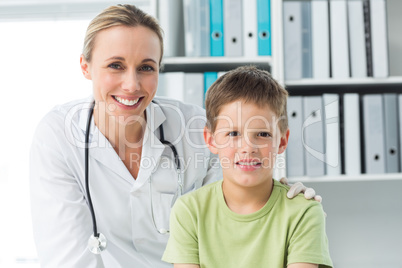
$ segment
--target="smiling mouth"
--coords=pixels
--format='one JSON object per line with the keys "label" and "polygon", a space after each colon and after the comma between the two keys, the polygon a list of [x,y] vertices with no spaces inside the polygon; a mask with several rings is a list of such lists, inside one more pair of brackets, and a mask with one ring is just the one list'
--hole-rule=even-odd
{"label": "smiling mouth", "polygon": [[136,105],[139,101],[143,99],[143,97],[141,97],[137,99],[131,100],[122,98],[117,96],[113,96],[114,99],[118,102],[124,105],[128,106],[132,106]]}
{"label": "smiling mouth", "polygon": [[248,166],[254,166],[261,165],[261,163],[260,162],[252,161],[242,162],[244,161],[239,161],[235,163],[237,164],[235,165]]}

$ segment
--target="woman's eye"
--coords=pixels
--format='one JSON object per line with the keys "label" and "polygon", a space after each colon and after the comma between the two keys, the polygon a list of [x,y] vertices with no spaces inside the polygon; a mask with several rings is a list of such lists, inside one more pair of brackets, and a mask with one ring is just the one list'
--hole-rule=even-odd
{"label": "woman's eye", "polygon": [[258,136],[263,137],[269,137],[272,135],[270,133],[266,132],[262,132],[258,133]]}
{"label": "woman's eye", "polygon": [[228,135],[229,136],[233,136],[231,137],[238,136],[240,135],[238,131],[231,131],[233,132],[229,132]]}
{"label": "woman's eye", "polygon": [[148,65],[145,65],[140,68],[142,71],[150,72],[148,71],[154,71],[154,68],[153,67]]}
{"label": "woman's eye", "polygon": [[113,63],[107,66],[111,68],[114,69],[122,69],[121,65],[117,63]]}

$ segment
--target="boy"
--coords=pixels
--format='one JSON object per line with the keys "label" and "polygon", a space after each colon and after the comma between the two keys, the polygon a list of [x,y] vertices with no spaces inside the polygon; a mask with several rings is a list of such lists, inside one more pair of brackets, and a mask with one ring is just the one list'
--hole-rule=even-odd
{"label": "boy", "polygon": [[289,135],[286,106],[287,100],[287,91],[276,82],[268,72],[249,67],[240,67],[221,76],[209,89],[206,100],[207,124],[204,130],[204,139],[211,152],[218,154],[223,174],[223,180],[204,187],[179,199],[173,207],[170,222],[170,237],[162,260],[173,263],[177,267],[289,267],[293,268],[332,267],[325,230],[325,219],[321,204],[298,196],[291,202],[286,196],[288,188],[272,178],[276,155],[285,152]]}

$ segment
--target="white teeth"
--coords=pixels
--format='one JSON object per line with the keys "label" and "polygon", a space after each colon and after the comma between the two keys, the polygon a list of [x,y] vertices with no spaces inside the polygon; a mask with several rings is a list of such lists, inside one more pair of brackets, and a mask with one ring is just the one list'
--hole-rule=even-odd
{"label": "white teeth", "polygon": [[256,165],[259,163],[257,162],[237,162],[241,165],[247,165],[245,166],[250,165]]}
{"label": "white teeth", "polygon": [[121,103],[127,106],[132,106],[136,104],[139,100],[139,98],[135,100],[129,100],[121,98],[122,97],[115,96],[114,98],[120,103]]}

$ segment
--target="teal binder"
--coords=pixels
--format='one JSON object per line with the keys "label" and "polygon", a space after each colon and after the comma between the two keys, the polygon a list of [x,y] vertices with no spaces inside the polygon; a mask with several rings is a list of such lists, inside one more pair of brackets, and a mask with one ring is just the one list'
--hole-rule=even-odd
{"label": "teal binder", "polygon": [[223,34],[224,36],[223,19],[223,0],[210,0],[210,46],[211,44],[210,50],[211,56],[224,56],[224,39]]}
{"label": "teal binder", "polygon": [[216,72],[205,72],[204,75],[204,107],[205,105],[205,97],[208,90],[212,84],[216,81],[218,77],[218,73]]}
{"label": "teal binder", "polygon": [[270,0],[257,0],[257,18],[258,40],[258,56],[272,56],[271,47],[271,5]]}

